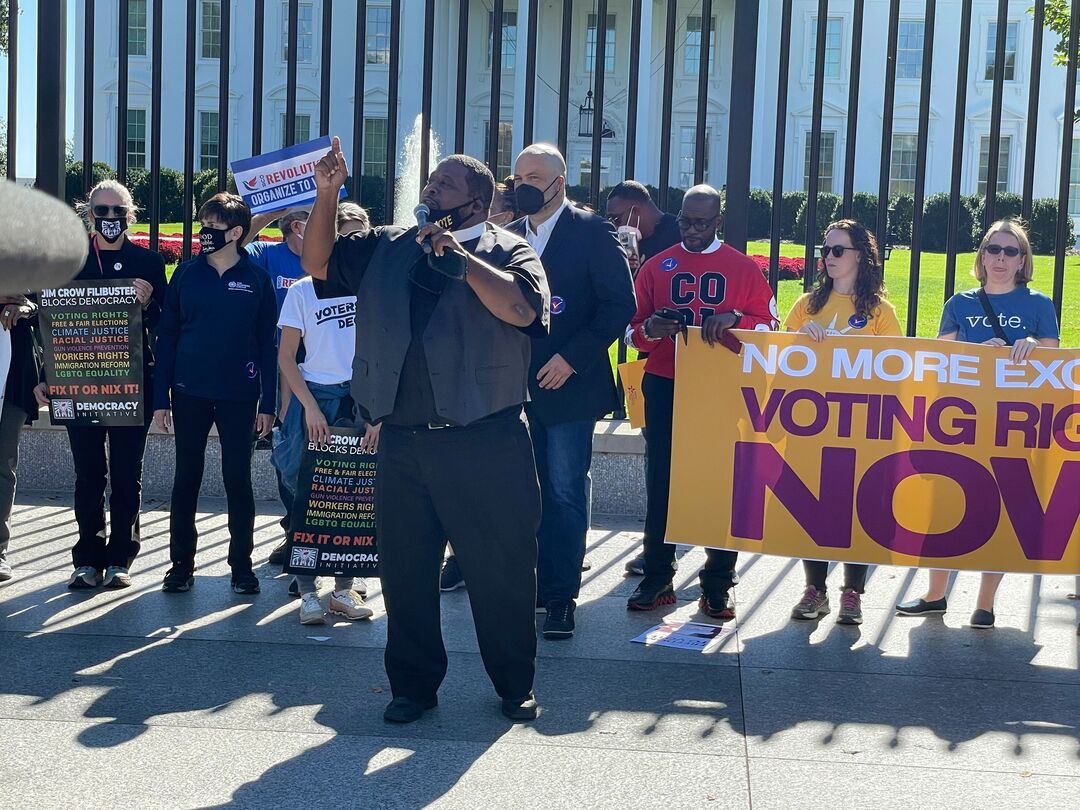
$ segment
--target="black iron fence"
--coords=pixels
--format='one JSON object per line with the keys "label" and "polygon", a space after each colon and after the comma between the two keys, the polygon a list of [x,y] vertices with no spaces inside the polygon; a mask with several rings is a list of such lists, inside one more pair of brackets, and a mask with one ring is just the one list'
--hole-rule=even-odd
{"label": "black iron fence", "polygon": [[[762,0],[694,0],[692,12],[700,15],[693,175],[696,183],[704,179],[707,125],[726,126],[727,155],[725,240],[744,250],[749,229],[752,158],[756,153],[772,151],[772,223],[769,278],[775,290],[779,280],[780,226],[787,149],[794,0],[780,0],[779,42],[768,41],[759,29]],[[128,37],[131,10],[129,0],[41,0],[37,4],[37,185],[55,194],[64,192],[66,61],[72,33],[83,41],[81,146],[84,187],[92,185],[95,105],[95,53],[101,31],[94,28],[103,6],[118,9],[116,172],[127,177]],[[393,211],[398,149],[399,91],[405,66],[412,80],[421,75],[420,113],[424,132],[432,125],[433,72],[456,69],[454,148],[464,150],[466,98],[481,77],[469,76],[470,3],[491,13],[491,65],[501,65],[505,0],[423,0],[424,16],[408,23],[423,26],[422,55],[403,53],[401,0],[380,0],[377,5],[390,9],[385,166],[382,194],[384,211]],[[816,19],[825,20],[838,8],[850,15],[851,36],[841,212],[851,215],[855,201],[855,159],[862,118],[880,112],[882,123],[877,205],[872,226],[881,244],[886,244],[901,1],[888,0],[888,26],[867,27],[867,0],[816,0]],[[921,5],[923,33],[906,330],[914,335],[918,314],[931,90],[934,67],[958,53],[947,235],[945,296],[953,293],[962,214],[961,190],[972,24],[960,26],[958,52],[951,41],[935,50],[936,3]],[[658,17],[663,12],[663,49],[655,59],[663,64],[659,142],[641,143],[636,128],[640,89],[652,77],[642,74],[640,53],[653,45],[642,41],[642,4],[654,0],[629,0],[631,14],[628,71],[624,92],[627,115],[624,173],[632,178],[644,149],[659,153],[658,192],[660,207],[668,207],[671,186],[672,108],[679,18],[687,9],[673,0],[652,6]],[[228,121],[231,42],[248,35],[253,73],[250,154],[262,152],[264,56],[267,6],[264,0],[238,0],[253,12],[251,32],[233,30],[232,1],[219,2],[219,122]],[[355,48],[334,54],[332,36],[320,36],[320,128],[323,135],[329,128],[332,72],[353,72],[354,99],[361,100],[371,76],[364,59],[369,0],[324,0],[318,26],[329,33],[346,7],[356,5]],[[148,149],[150,243],[158,245],[162,123],[173,124],[162,104],[163,0],[149,0],[151,84]],[[169,31],[168,47],[185,51],[183,210],[192,211],[195,186],[197,0],[187,0],[185,31]],[[1030,57],[1021,216],[1031,217],[1039,104],[1047,100],[1041,87],[1047,0],[1033,0]],[[985,200],[980,211],[988,223],[996,214],[1009,0],[998,0]],[[1053,300],[1060,313],[1065,271],[1073,142],[1073,115],[1064,115],[1058,188]],[[705,66],[717,33],[710,28],[718,10],[732,32],[730,97],[726,122],[709,121],[710,84]],[[561,50],[557,142],[566,153],[570,115],[571,44],[576,0],[561,0],[561,43],[543,42],[544,48]],[[536,109],[539,0],[518,0],[516,13],[527,17],[523,142],[533,139]],[[14,177],[15,168],[20,2],[8,0],[8,175]],[[602,142],[608,70],[591,70],[593,116],[588,202],[600,204]],[[285,144],[296,136],[299,0],[287,0]],[[752,110],[762,84],[776,81],[775,141],[755,140],[753,115],[734,115],[735,110]],[[869,47],[887,52],[883,99],[868,110],[868,98],[860,92],[864,53]],[[498,164],[503,72],[493,68],[487,78],[490,101],[486,161],[494,171]],[[456,65],[434,65],[434,40],[438,11],[457,11]],[[825,70],[814,70],[808,166],[820,167]],[[814,245],[818,241],[819,171],[809,171],[804,236],[806,268],[815,266]],[[1065,50],[1068,55],[1064,110],[1074,110],[1080,1],[1073,0]],[[595,14],[594,65],[605,65],[609,1],[589,0]],[[358,174],[363,166],[364,104],[353,103],[352,165]],[[224,187],[230,156],[229,125],[218,126],[217,186]],[[813,43],[817,65],[824,65],[829,25],[818,25]],[[427,138],[422,138],[419,173],[426,178],[431,157]],[[960,19],[972,21],[972,0],[962,0]],[[189,253],[192,222],[184,217],[185,258]],[[351,182],[351,194],[363,203],[364,183]],[[76,31],[67,31],[68,5],[73,4]]]}

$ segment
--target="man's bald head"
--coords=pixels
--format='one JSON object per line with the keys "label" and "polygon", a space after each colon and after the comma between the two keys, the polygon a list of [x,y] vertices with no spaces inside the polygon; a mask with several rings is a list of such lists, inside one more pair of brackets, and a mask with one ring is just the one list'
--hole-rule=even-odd
{"label": "man's bald head", "polygon": [[525,157],[529,163],[538,162],[543,164],[546,174],[551,177],[565,176],[567,169],[565,159],[556,146],[549,143],[535,143],[523,149],[515,162],[515,168]]}
{"label": "man's bald head", "polygon": [[719,213],[721,206],[721,196],[719,191],[712,187],[706,184],[699,184],[688,189],[683,198],[684,208],[688,202],[696,209],[702,209],[708,206],[716,213]]}

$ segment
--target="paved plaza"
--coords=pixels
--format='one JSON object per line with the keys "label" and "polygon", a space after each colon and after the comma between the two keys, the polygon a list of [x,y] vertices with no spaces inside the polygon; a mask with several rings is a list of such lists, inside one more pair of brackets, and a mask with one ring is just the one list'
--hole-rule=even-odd
{"label": "paved plaza", "polygon": [[[624,601],[637,583],[622,570],[641,542],[636,519],[596,517],[575,637],[567,641],[540,641],[536,692],[544,712],[535,723],[514,727],[502,717],[479,658],[465,590],[443,595],[443,627],[451,666],[436,709],[409,727],[388,726],[380,716],[390,696],[382,662],[386,622],[377,580],[370,581],[373,621],[301,627],[283,575],[263,562],[257,569],[264,591],[254,599],[230,592],[223,501],[204,499],[198,523],[202,538],[196,587],[187,594],[163,595],[158,588],[167,566],[167,503],[144,504],[143,549],[129,591],[71,592],[65,587],[76,530],[68,496],[23,495],[15,508],[11,558],[17,577],[0,587],[0,807],[283,807],[640,808],[799,808],[856,802],[864,808],[1076,808],[1080,802],[1080,689],[1077,578],[1008,576],[998,597],[998,628],[979,632],[963,627],[973,608],[978,576],[964,573],[952,584],[950,613],[943,620],[895,617],[891,605],[925,587],[926,573],[880,567],[871,574],[861,627],[836,626],[833,614],[820,622],[794,623],[787,614],[803,588],[798,561],[743,555],[735,594],[739,620],[710,654],[630,643],[661,618],[694,618],[700,549],[683,557],[676,583],[678,608],[652,614],[627,613]],[[259,503],[256,560],[265,560],[278,534],[275,504]]]}

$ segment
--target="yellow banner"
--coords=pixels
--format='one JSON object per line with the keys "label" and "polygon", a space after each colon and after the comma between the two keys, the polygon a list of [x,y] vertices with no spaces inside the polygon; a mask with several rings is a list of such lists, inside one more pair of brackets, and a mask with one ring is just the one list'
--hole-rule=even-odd
{"label": "yellow banner", "polygon": [[1011,364],[1007,349],[935,340],[879,337],[830,337],[818,344],[799,334],[738,331],[744,346],[739,356],[722,347],[709,348],[692,328],[688,345],[678,347],[668,541],[795,557],[881,564],[989,571],[1080,574],[1080,351],[1037,348],[1025,365]]}
{"label": "yellow banner", "polygon": [[631,362],[623,363],[618,365],[618,371],[623,387],[626,403],[627,417],[632,428],[639,429],[645,426],[644,396],[642,389],[642,384],[646,360],[639,360]]}

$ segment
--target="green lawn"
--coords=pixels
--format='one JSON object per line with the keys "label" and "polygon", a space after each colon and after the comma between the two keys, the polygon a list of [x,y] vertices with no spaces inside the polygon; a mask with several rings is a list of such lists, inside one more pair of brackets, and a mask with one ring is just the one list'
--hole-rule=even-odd
{"label": "green lawn", "polygon": [[[916,335],[923,337],[935,337],[944,297],[945,254],[923,253],[921,259]],[[1066,258],[1062,319],[1062,346],[1080,346],[1080,255],[1071,255]],[[896,249],[886,267],[886,286],[889,291],[889,299],[895,307],[902,327],[906,325],[908,309],[908,280],[911,256],[910,251]],[[1054,260],[1053,256],[1036,256],[1034,287],[1048,295],[1052,294]],[[803,290],[800,281],[781,281],[778,293],[778,309],[783,319]],[[975,254],[958,254],[956,266],[956,288],[963,291],[976,285],[970,272]],[[801,258],[804,254],[803,246],[795,244],[780,244],[781,255]],[[746,251],[751,254],[769,255],[769,242],[750,242]],[[163,234],[179,234],[183,232],[183,223],[162,223],[159,230]],[[280,231],[273,227],[263,230],[264,235],[280,237]],[[133,231],[149,231],[148,224],[139,223],[132,227]],[[166,272],[170,277],[175,266],[169,265]],[[613,361],[616,356],[614,345],[611,350]]]}
{"label": "green lawn", "polygon": [[[945,254],[923,253],[921,259],[916,336],[935,338],[944,299]],[[1063,346],[1080,347],[1080,254],[1066,257],[1062,313],[1061,341]],[[896,249],[886,266],[886,286],[902,327],[906,326],[908,310],[908,281],[911,257],[910,251]],[[1036,256],[1033,287],[1052,296],[1054,263],[1053,256]],[[802,283],[798,281],[780,281],[778,293],[778,309],[783,320],[802,291]],[[956,265],[956,290],[964,290],[977,286],[971,274],[975,253],[958,254]],[[793,244],[780,244],[781,256],[804,257],[804,246]],[[750,242],[747,250],[748,254],[769,255],[770,245],[766,242]],[[610,351],[613,364],[617,355],[614,345]],[[630,360],[637,355],[631,348]]]}

